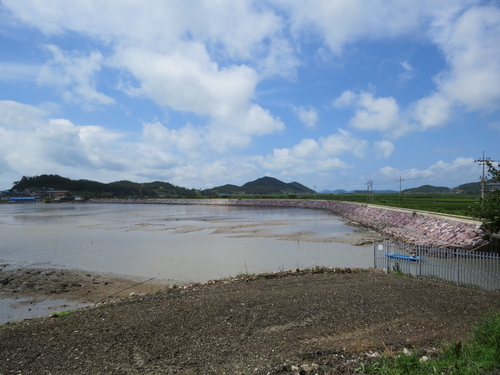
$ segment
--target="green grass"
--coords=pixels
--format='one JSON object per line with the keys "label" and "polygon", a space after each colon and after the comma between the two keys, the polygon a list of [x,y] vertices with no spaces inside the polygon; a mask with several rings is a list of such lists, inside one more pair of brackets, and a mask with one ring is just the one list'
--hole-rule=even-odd
{"label": "green grass", "polygon": [[421,354],[415,353],[408,355],[402,353],[395,357],[383,357],[372,363],[368,364],[361,363],[356,372],[360,374],[409,375],[445,374],[454,375],[478,375],[495,373],[500,374],[500,311],[485,317],[474,326],[472,336],[468,341],[445,345],[444,352],[429,360],[423,362]]}
{"label": "green grass", "polygon": [[52,317],[56,318],[59,317],[63,317],[71,314],[75,311],[69,310],[68,311],[56,312],[52,313],[51,316]]}
{"label": "green grass", "polygon": [[[469,206],[479,203],[480,199],[480,194],[474,194],[403,194],[400,198],[398,193],[377,193],[373,195],[374,200],[368,201],[366,194],[358,193],[352,194],[317,194],[316,199],[344,201],[349,201],[363,203],[367,203],[379,205],[405,208],[413,210],[420,210],[441,213],[470,216],[467,210]],[[300,196],[301,199],[314,199],[314,195]]]}

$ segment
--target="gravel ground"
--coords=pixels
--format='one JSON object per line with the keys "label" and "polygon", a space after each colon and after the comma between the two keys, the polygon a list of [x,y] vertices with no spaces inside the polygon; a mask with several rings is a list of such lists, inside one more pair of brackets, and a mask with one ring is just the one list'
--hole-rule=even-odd
{"label": "gravel ground", "polygon": [[[352,373],[361,361],[370,361],[379,354],[391,355],[405,348],[416,348],[430,355],[445,341],[455,342],[466,339],[472,323],[486,312],[500,307],[499,293],[485,292],[446,284],[387,274],[372,270],[316,269],[229,279],[178,288],[165,288],[159,292],[141,294],[141,287],[153,288],[158,286],[123,280],[121,285],[114,279],[92,274],[72,275],[77,278],[71,281],[69,271],[48,270],[49,275],[19,269],[16,275],[24,275],[24,285],[4,271],[0,275],[0,290],[5,297],[11,293],[64,293],[66,298],[105,300],[100,303],[57,318],[28,319],[18,324],[7,324],[0,327],[0,374],[323,374]],[[134,296],[116,297],[131,291],[136,292]]]}

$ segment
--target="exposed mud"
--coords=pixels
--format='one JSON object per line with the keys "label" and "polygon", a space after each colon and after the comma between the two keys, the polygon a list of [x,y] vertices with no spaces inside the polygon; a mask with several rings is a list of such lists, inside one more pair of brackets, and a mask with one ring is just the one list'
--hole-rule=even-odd
{"label": "exposed mud", "polygon": [[44,299],[64,299],[86,303],[93,303],[110,297],[127,296],[131,293],[146,293],[164,288],[171,280],[161,280],[127,277],[104,273],[88,272],[83,270],[63,269],[27,268],[15,268],[17,269],[0,271],[0,298],[32,298],[37,300]]}
{"label": "exposed mud", "polygon": [[[236,278],[175,288],[100,275],[53,270],[0,272],[1,292],[28,295],[45,295],[62,294],[67,298],[76,298],[87,301],[102,302],[62,317],[27,320],[19,324],[9,324],[0,328],[0,374],[238,374],[328,374],[351,373],[364,361],[372,360],[379,354],[395,353],[404,348],[419,348],[431,356],[444,340],[465,340],[473,322],[487,311],[500,308],[499,293],[478,291],[446,284],[386,274],[371,270],[329,269],[319,268],[308,271],[294,270],[290,272]],[[163,290],[152,293],[143,288],[154,289],[158,287]],[[122,293],[130,297],[115,298]]]}

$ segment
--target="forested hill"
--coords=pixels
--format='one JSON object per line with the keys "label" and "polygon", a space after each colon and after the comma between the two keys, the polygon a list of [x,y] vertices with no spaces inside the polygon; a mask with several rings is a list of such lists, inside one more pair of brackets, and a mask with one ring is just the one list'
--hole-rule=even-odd
{"label": "forested hill", "polygon": [[235,185],[226,185],[220,186],[207,190],[209,193],[212,192],[219,194],[227,194],[231,195],[236,194],[256,194],[260,195],[281,194],[314,194],[315,191],[297,182],[286,183],[271,177],[263,177],[245,184],[240,187]]}
{"label": "forested hill", "polygon": [[167,182],[158,181],[146,183],[137,183],[126,180],[108,183],[103,183],[84,179],[74,180],[56,175],[44,175],[29,177],[23,176],[20,181],[15,181],[12,190],[23,191],[28,188],[50,188],[56,190],[66,190],[72,193],[77,193],[85,195],[109,195],[122,197],[127,196],[135,196],[133,197],[148,196],[154,197],[161,196],[184,196],[182,197],[196,196],[196,191],[173,185]]}
{"label": "forested hill", "polygon": [[240,187],[238,186],[229,184],[202,191],[176,186],[167,182],[158,181],[146,183],[137,183],[126,180],[108,183],[103,183],[84,179],[74,180],[56,175],[45,175],[31,177],[23,176],[20,181],[15,181],[11,190],[23,191],[28,188],[66,190],[73,194],[79,194],[91,196],[97,196],[101,195],[108,196],[126,197],[130,196],[135,197],[173,197],[177,196],[182,197],[194,197],[198,195],[206,196],[217,195],[225,195],[248,194],[256,195],[277,194],[312,194],[314,191],[297,182],[285,183],[277,179],[270,177],[264,177],[247,183]]}
{"label": "forested hill", "polygon": [[406,189],[402,192],[407,194],[412,193],[412,194],[417,193],[433,194],[440,193],[451,193],[451,189],[447,187],[441,187],[429,185],[424,185],[417,188]]}

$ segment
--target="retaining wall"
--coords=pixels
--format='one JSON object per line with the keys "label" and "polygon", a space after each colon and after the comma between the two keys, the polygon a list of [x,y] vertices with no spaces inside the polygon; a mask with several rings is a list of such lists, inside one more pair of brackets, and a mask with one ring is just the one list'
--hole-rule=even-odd
{"label": "retaining wall", "polygon": [[184,204],[251,206],[268,207],[295,207],[321,209],[329,211],[347,220],[352,221],[394,237],[403,241],[418,245],[427,245],[473,249],[487,242],[481,238],[485,233],[480,228],[481,222],[466,217],[403,209],[350,202],[314,200],[277,200],[215,199],[110,199],[104,200],[91,200],[91,202],[105,203],[142,204]]}

